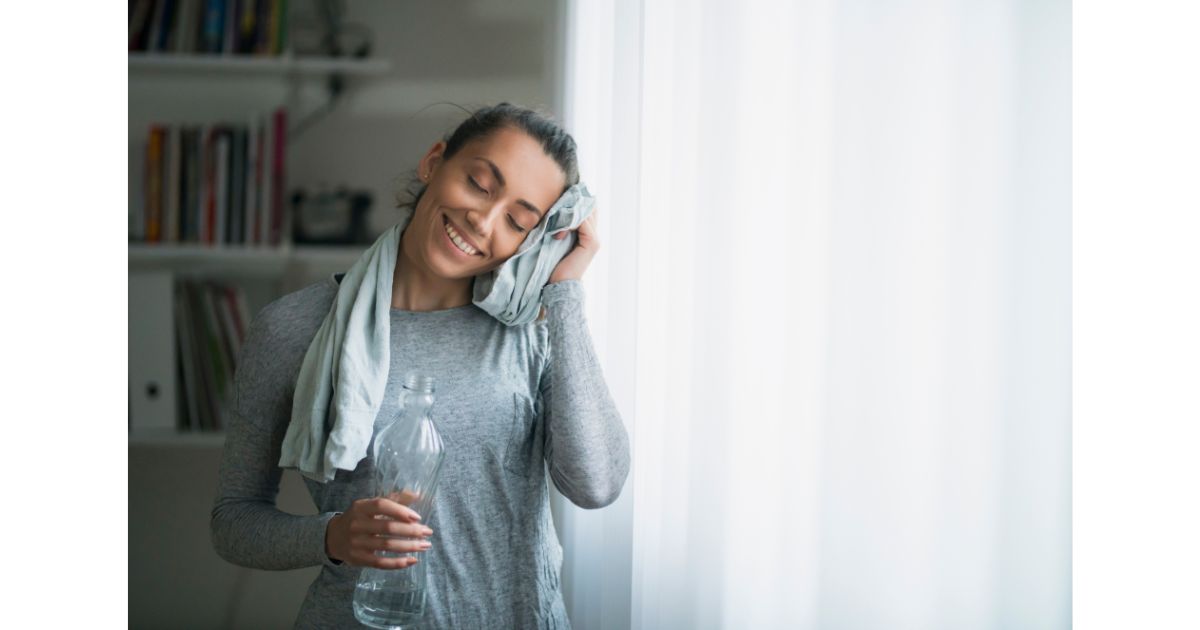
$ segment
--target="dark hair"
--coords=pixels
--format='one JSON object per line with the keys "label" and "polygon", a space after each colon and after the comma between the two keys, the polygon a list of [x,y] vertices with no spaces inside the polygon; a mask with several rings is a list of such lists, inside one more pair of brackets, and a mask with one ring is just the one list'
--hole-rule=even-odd
{"label": "dark hair", "polygon": [[[444,139],[446,143],[443,159],[450,159],[470,141],[485,137],[496,130],[507,127],[523,131],[539,142],[548,156],[555,160],[565,175],[566,189],[579,182],[575,140],[549,114],[511,104],[505,101],[495,105],[481,108],[475,111]],[[398,200],[397,208],[409,207],[414,209],[427,186],[414,175]]]}

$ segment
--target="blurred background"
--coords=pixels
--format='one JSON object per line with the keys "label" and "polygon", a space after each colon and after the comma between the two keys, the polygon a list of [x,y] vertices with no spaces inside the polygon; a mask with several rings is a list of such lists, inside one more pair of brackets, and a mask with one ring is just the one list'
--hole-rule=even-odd
{"label": "blurred background", "polygon": [[[130,625],[141,628],[290,628],[306,590],[320,569],[272,573],[234,567],[216,556],[209,541],[209,517],[223,438],[220,413],[248,320],[271,300],[348,267],[396,219],[395,200],[423,153],[464,118],[464,110],[504,100],[558,112],[561,99],[561,4],[552,0],[418,2],[378,0],[335,1],[277,0],[261,2],[129,1],[129,372],[130,394],[129,497]],[[279,508],[295,513],[317,512],[298,475],[288,470],[280,491]]]}
{"label": "blurred background", "polygon": [[[204,31],[198,10],[178,41],[163,24],[187,24],[189,3],[131,2],[129,71],[130,621],[133,627],[289,627],[316,569],[276,573],[240,569],[218,559],[208,541],[208,521],[221,442],[220,409],[245,324],[266,302],[347,266],[394,219],[393,198],[424,151],[465,116],[461,109],[504,100],[543,108],[560,118],[579,143],[582,178],[599,197],[601,250],[584,279],[589,326],[633,443],[633,471],[618,502],[597,512],[577,509],[552,491],[555,522],[564,550],[563,595],[576,628],[1068,628],[1071,624],[1071,4],[1066,0],[792,1],[305,2],[267,3],[256,28]],[[292,513],[315,513],[299,479],[287,472],[278,505]]]}

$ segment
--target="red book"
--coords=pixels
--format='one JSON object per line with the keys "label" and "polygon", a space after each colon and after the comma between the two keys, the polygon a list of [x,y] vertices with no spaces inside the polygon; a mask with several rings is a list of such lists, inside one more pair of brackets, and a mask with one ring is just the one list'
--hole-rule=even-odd
{"label": "red book", "polygon": [[286,133],[286,111],[281,107],[273,113],[273,137],[274,143],[272,171],[272,185],[271,216],[269,241],[271,245],[280,245],[283,239],[284,219],[285,167]]}
{"label": "red book", "polygon": [[145,201],[146,231],[145,240],[152,243],[159,242],[162,238],[163,200],[163,162],[164,144],[166,133],[165,127],[158,125],[151,125],[148,138],[145,170],[146,176]]}

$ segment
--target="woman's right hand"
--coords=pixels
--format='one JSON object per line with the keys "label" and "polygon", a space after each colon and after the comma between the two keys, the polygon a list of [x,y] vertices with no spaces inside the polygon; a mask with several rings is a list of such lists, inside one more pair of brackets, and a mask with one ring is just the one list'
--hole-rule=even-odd
{"label": "woman's right hand", "polygon": [[325,542],[327,555],[331,558],[354,566],[371,567],[382,569],[399,569],[411,566],[418,561],[412,557],[387,557],[376,555],[376,551],[383,550],[395,552],[423,552],[430,547],[429,541],[424,540],[434,532],[419,522],[421,517],[415,511],[400,503],[384,498],[357,499],[345,512],[330,519],[326,532]]}

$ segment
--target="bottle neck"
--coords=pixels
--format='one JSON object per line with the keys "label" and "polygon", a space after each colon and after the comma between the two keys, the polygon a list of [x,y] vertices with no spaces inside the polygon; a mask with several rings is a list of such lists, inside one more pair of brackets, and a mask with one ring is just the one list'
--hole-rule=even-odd
{"label": "bottle neck", "polygon": [[433,392],[417,391],[410,389],[407,386],[401,390],[400,403],[405,415],[410,415],[418,413],[422,415],[426,415],[432,407],[434,403],[434,396]]}

